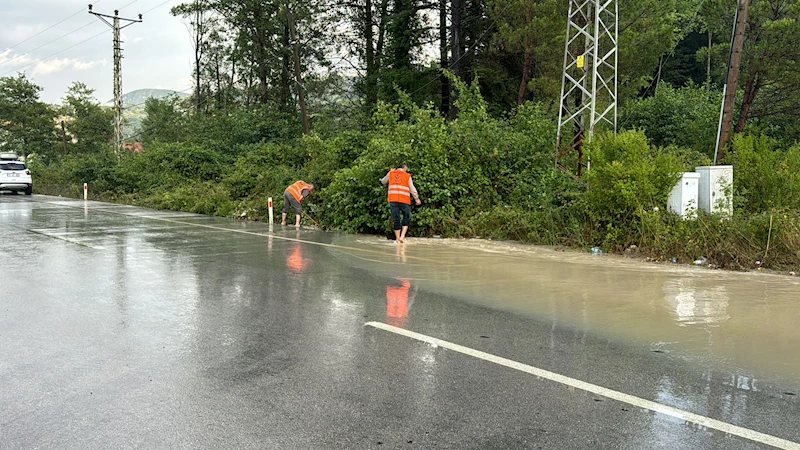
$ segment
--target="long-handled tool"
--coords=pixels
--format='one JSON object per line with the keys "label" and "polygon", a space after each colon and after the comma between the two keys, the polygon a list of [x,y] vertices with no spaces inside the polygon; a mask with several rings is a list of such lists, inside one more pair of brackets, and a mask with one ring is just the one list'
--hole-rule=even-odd
{"label": "long-handled tool", "polygon": [[321,229],[321,228],[318,222],[316,221],[309,215],[304,211],[303,212],[304,216],[313,222],[315,226]]}

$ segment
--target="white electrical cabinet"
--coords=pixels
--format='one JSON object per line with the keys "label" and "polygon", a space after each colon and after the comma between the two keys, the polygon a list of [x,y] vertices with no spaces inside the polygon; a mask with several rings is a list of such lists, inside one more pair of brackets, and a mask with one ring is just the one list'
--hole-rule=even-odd
{"label": "white electrical cabinet", "polygon": [[733,185],[733,165],[719,165],[717,166],[702,166],[696,168],[696,172],[700,175],[698,191],[698,207],[702,210],[709,213],[718,213],[730,217],[733,213],[732,191]]}
{"label": "white electrical cabinet", "polygon": [[692,218],[696,216],[698,206],[699,184],[700,174],[695,172],[685,172],[672,190],[668,202],[668,210],[677,213],[683,218]]}

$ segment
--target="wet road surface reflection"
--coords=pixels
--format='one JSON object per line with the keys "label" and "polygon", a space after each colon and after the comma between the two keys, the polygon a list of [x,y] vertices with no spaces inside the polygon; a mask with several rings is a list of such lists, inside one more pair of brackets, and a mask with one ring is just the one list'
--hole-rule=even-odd
{"label": "wet road surface reflection", "polygon": [[337,235],[334,244],[356,248],[388,248],[384,264],[366,263],[342,250],[340,257],[349,264],[380,274],[405,277],[424,289],[460,298],[482,306],[519,313],[615,339],[649,346],[652,350],[695,361],[715,364],[745,374],[780,378],[791,383],[800,380],[800,358],[796,354],[800,341],[800,280],[791,277],[758,273],[736,273],[654,264],[611,256],[598,256],[504,243],[456,240],[411,240],[403,251],[407,263],[398,266],[390,251],[396,244],[373,237]]}
{"label": "wet road surface reflection", "polygon": [[768,448],[763,442],[735,436],[475,358],[363,326],[367,322],[381,322],[663,404],[796,442],[800,441],[799,371],[798,280],[776,276],[703,271],[494,242],[411,239],[405,246],[371,236],[352,236],[173,212],[44,197],[0,196],[0,230],[14,237],[15,245],[0,245],[0,259],[21,262],[4,268],[0,291],[0,413],[0,447],[19,448],[478,448]]}

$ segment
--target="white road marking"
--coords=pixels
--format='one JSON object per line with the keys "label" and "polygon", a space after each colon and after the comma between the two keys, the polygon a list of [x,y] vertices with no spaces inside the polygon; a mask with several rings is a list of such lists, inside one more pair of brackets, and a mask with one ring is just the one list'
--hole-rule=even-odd
{"label": "white road marking", "polygon": [[64,237],[60,235],[45,232],[32,229],[28,230],[33,233],[41,235],[71,243],[90,248],[97,250],[104,250],[104,247],[90,244],[85,242],[80,241]]}
{"label": "white road marking", "polygon": [[379,322],[368,322],[364,325],[376,328],[467,355],[520,371],[601,396],[707,427],[763,444],[786,450],[800,450],[800,444],[784,439],[703,416],[627,394],[535,367],[429,336]]}

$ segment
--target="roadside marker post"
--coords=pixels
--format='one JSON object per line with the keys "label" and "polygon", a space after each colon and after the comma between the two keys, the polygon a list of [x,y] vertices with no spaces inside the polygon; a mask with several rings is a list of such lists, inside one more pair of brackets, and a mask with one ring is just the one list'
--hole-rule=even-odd
{"label": "roadside marker post", "polygon": [[84,200],[87,200],[88,198],[88,184],[86,183],[84,183],[83,188],[83,194]]}
{"label": "roadside marker post", "polygon": [[270,226],[273,222],[273,201],[272,197],[268,197],[268,214]]}

